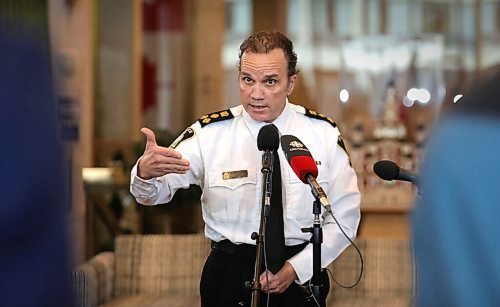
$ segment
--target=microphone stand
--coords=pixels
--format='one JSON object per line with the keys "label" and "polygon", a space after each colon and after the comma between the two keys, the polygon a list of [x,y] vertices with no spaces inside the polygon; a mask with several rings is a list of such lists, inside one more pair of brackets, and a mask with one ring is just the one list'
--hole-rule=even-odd
{"label": "microphone stand", "polygon": [[318,194],[313,192],[313,194],[316,198],[313,202],[313,208],[314,220],[313,227],[309,228],[301,228],[302,232],[308,232],[312,233],[311,241],[313,245],[313,275],[311,279],[311,283],[312,293],[315,299],[320,306],[324,307],[322,296],[322,289],[323,287],[321,279],[321,245],[323,241],[323,235],[319,216],[321,212],[321,205]]}
{"label": "microphone stand", "polygon": [[272,191],[271,180],[272,169],[274,157],[272,151],[266,150],[262,157],[262,167],[261,171],[263,174],[262,199],[262,204],[259,229],[258,235],[256,232],[252,233],[251,238],[256,241],[256,255],[253,281],[248,285],[247,281],[247,285],[251,287],[252,293],[251,306],[254,307],[258,306],[261,285],[259,280],[261,268],[261,264],[263,245],[263,236],[264,222],[268,216],[270,203],[270,199]]}

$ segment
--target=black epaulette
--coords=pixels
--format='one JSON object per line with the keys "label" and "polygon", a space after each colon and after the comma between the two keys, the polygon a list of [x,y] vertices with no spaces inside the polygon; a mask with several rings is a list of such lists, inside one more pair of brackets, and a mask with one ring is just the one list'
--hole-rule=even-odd
{"label": "black epaulette", "polygon": [[189,127],[185,129],[183,133],[179,136],[177,138],[169,147],[175,149],[181,142],[190,138],[195,135],[195,131],[190,127]]}
{"label": "black epaulette", "polygon": [[352,162],[346,146],[341,135],[338,136],[337,144],[340,148],[341,147],[346,154],[348,158],[350,166],[352,167]]}
{"label": "black epaulette", "polygon": [[332,118],[328,117],[321,113],[319,113],[315,111],[304,107],[306,116],[309,117],[317,119],[326,121],[332,125],[333,127],[337,127],[337,125],[335,121]]}
{"label": "black epaulette", "polygon": [[203,127],[211,123],[218,122],[225,120],[234,118],[234,116],[230,110],[231,109],[227,109],[225,110],[219,111],[207,114],[203,116],[198,120],[201,126],[202,127]]}

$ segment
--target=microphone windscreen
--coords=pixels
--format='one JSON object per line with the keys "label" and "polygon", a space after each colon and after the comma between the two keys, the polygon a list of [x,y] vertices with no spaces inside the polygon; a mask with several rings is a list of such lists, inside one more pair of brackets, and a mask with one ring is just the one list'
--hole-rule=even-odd
{"label": "microphone windscreen", "polygon": [[271,124],[270,125],[266,125],[262,127],[259,131],[257,138],[257,146],[260,152],[261,151],[269,150],[272,151],[277,150],[279,146],[279,134],[277,129],[275,125]]}
{"label": "microphone windscreen", "polygon": [[399,175],[400,169],[398,165],[394,162],[389,160],[382,160],[377,162],[373,165],[373,169],[376,175],[380,177],[381,179],[390,181],[396,179]]}
{"label": "microphone windscreen", "polygon": [[310,174],[315,178],[316,178],[318,174],[318,170],[315,162],[310,152],[306,146],[297,137],[290,135],[283,135],[281,138],[281,146],[290,165],[295,173],[299,178],[299,179],[305,183],[307,183],[307,175]]}
{"label": "microphone windscreen", "polygon": [[309,156],[293,156],[289,162],[292,169],[298,177],[302,182],[308,184],[307,179],[309,175],[312,175],[315,179],[318,175],[318,169],[315,162],[313,158]]}

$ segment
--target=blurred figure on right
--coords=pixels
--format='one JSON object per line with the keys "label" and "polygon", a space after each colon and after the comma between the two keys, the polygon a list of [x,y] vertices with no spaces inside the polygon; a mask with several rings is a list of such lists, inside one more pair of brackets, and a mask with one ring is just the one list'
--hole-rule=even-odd
{"label": "blurred figure on right", "polygon": [[412,216],[413,236],[417,268],[416,307],[443,306],[500,306],[500,74],[496,73],[493,77],[485,78],[446,112],[436,126],[430,139],[422,164],[420,180],[422,194],[417,202]]}

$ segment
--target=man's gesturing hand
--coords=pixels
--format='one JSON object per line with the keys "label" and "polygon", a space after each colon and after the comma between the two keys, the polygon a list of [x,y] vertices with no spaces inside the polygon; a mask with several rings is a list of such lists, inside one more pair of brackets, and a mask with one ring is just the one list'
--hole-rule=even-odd
{"label": "man's gesturing hand", "polygon": [[148,128],[144,127],[140,130],[146,137],[146,142],[144,154],[142,156],[139,161],[137,173],[140,178],[145,179],[149,179],[162,176],[171,173],[185,174],[189,169],[189,160],[182,159],[182,155],[174,149],[160,146],[157,145],[154,132]]}

